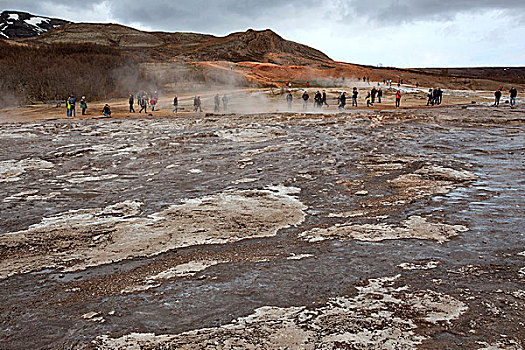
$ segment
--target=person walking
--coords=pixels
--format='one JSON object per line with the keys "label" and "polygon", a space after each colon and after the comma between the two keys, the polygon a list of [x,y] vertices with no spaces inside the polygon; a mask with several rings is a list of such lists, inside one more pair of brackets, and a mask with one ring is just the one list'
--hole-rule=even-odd
{"label": "person walking", "polygon": [[375,99],[377,92],[376,88],[374,86],[371,91],[371,103],[373,104],[375,103]]}
{"label": "person walking", "polygon": [[381,103],[382,101],[382,97],[383,93],[381,88],[379,88],[377,92],[378,103]]}
{"label": "person walking", "polygon": [[229,102],[228,98],[226,94],[224,94],[222,98],[223,108],[223,109],[225,113],[228,109],[228,102]]}
{"label": "person walking", "polygon": [[286,101],[288,106],[288,110],[291,111],[292,109],[293,96],[290,91],[289,91],[286,97]]}
{"label": "person walking", "polygon": [[358,92],[357,87],[355,87],[353,88],[352,99],[352,106],[358,107],[357,99],[358,97]]}
{"label": "person walking", "polygon": [[495,101],[494,106],[499,107],[500,100],[502,95],[501,89],[499,89],[495,92],[494,96],[495,94]]}
{"label": "person walking", "polygon": [[195,112],[198,110],[197,103],[198,105],[197,96],[194,96],[193,107],[194,105],[194,112]]}
{"label": "person walking", "polygon": [[214,112],[219,112],[220,110],[220,97],[218,93],[217,93],[214,98]]}
{"label": "person walking", "polygon": [[147,113],[147,102],[145,98],[143,97],[141,97],[140,102],[141,109],[139,111],[139,115],[143,110],[146,115]]}
{"label": "person walking", "polygon": [[396,95],[396,108],[399,108],[400,107],[401,95],[402,97],[401,92],[400,90],[397,90]]}
{"label": "person walking", "polygon": [[84,95],[81,99],[80,103],[81,111],[82,111],[81,113],[82,115],[86,115],[87,103],[86,98]]}
{"label": "person walking", "polygon": [[373,106],[373,103],[371,101],[371,92],[368,92],[366,97],[365,98],[365,99],[367,103],[367,107]]}
{"label": "person walking", "polygon": [[175,96],[173,100],[173,104],[174,108],[173,107],[173,111],[176,115],[178,112],[178,96]]}
{"label": "person walking", "polygon": [[322,105],[326,105],[328,107],[329,105],[327,103],[327,95],[325,90],[323,90],[322,95]]}
{"label": "person walking", "polygon": [[518,90],[514,87],[513,87],[509,90],[510,96],[510,106],[512,107],[516,105],[517,91]]}
{"label": "person walking", "polygon": [[433,90],[434,89],[430,88],[427,94],[428,100],[427,99],[427,104],[426,104],[427,106],[432,105],[433,105]]}
{"label": "person walking", "polygon": [[305,90],[302,96],[303,102],[303,110],[305,110],[306,112],[308,104],[309,96],[308,92]]}
{"label": "person walking", "polygon": [[129,113],[135,113],[134,106],[134,95],[132,94],[130,94],[129,99]]}

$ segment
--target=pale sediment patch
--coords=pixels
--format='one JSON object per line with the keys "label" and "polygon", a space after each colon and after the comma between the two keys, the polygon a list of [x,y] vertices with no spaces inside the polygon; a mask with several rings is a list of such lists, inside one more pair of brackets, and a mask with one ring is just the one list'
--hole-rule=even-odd
{"label": "pale sediment patch", "polygon": [[26,190],[28,191],[24,191],[17,193],[5,198],[5,199],[2,201],[7,202],[20,199],[28,196],[37,194],[40,191],[38,190]]}
{"label": "pale sediment patch", "polygon": [[60,195],[62,193],[58,192],[52,192],[46,195],[37,195],[39,192],[39,190],[27,190],[29,191],[24,191],[17,193],[5,198],[3,201],[6,202],[14,201],[18,200],[33,201],[48,200],[56,197]]}
{"label": "pale sediment patch", "polygon": [[16,139],[21,138],[25,139],[36,138],[38,137],[38,135],[31,132],[27,132],[22,129],[17,129],[17,131],[15,132],[11,132],[4,130],[2,132],[2,139]]}
{"label": "pale sediment patch", "polygon": [[258,127],[238,129],[222,130],[217,132],[220,137],[236,142],[260,142],[267,141],[288,135],[285,131],[278,127],[262,126],[263,127]]}
{"label": "pale sediment patch", "polygon": [[426,270],[433,269],[437,268],[440,264],[440,262],[435,261],[431,261],[429,262],[416,264],[414,263],[403,263],[396,266],[404,270]]}
{"label": "pale sediment patch", "polygon": [[238,184],[249,183],[255,182],[258,180],[255,178],[244,178],[242,179],[237,180],[231,182],[234,184]]}
{"label": "pale sediment patch", "polygon": [[519,270],[519,274],[525,276],[525,267],[524,267]]}
{"label": "pale sediment patch", "polygon": [[77,176],[67,179],[68,182],[76,184],[79,184],[87,182],[105,181],[113,179],[118,177],[118,175],[116,174],[103,174],[105,175],[95,176]]}
{"label": "pale sediment patch", "polygon": [[180,277],[193,276],[199,272],[203,271],[208,268],[215,265],[227,262],[228,261],[210,260],[197,260],[175,266],[175,267],[162,272],[150,277],[151,280],[170,279]]}
{"label": "pale sediment patch", "polygon": [[[283,308],[266,306],[256,309],[253,314],[236,319],[231,323],[220,327],[199,329],[175,335],[161,335],[132,333],[119,338],[113,339],[106,335],[98,337],[95,342],[99,349],[134,348],[146,348],[161,347],[183,349],[205,348],[211,343],[216,348],[271,349],[330,349],[335,348],[376,349],[389,349],[412,350],[427,337],[416,334],[417,324],[421,319],[431,323],[449,323],[463,314],[467,309],[465,304],[447,295],[427,290],[411,292],[408,286],[395,287],[398,277],[373,279],[363,286],[357,287],[358,294],[353,297],[341,297],[330,299],[326,305],[318,308],[296,307]],[[410,308],[410,313],[398,312]]]}
{"label": "pale sediment patch", "polygon": [[293,194],[300,192],[298,188],[275,186],[262,190],[227,191],[220,194],[187,200],[182,204],[176,205],[147,217],[140,217],[140,202],[127,201],[101,209],[88,209],[71,211],[42,220],[39,224],[31,225],[29,229],[0,236],[0,250],[6,251],[1,257],[0,279],[16,274],[40,270],[49,267],[57,267],[67,271],[74,271],[131,258],[156,255],[177,248],[206,244],[223,244],[251,238],[270,237],[276,235],[279,230],[303,222],[306,208]]}
{"label": "pale sediment patch", "polygon": [[461,182],[472,181],[476,180],[477,176],[470,172],[465,170],[458,170],[435,165],[428,165],[416,171],[415,173],[447,181]]}
{"label": "pale sediment patch", "polygon": [[459,234],[468,230],[465,226],[459,225],[450,225],[442,223],[433,223],[426,220],[428,219],[418,216],[412,216],[398,225],[382,223],[378,224],[340,224],[327,228],[317,228],[300,234],[300,237],[310,242],[322,241],[327,239],[350,240],[373,241],[378,241],[398,239],[418,239],[435,240],[440,243],[442,243]]}
{"label": "pale sediment patch", "polygon": [[397,177],[397,178],[387,181],[391,184],[396,187],[403,197],[407,200],[414,200],[438,194],[446,194],[456,187],[452,181],[438,180],[427,179],[418,174],[405,174]]}
{"label": "pale sediment patch", "polygon": [[294,254],[286,258],[288,260],[300,260],[313,257],[315,256],[312,254],[300,254],[296,255]]}
{"label": "pale sediment patch", "polygon": [[331,218],[348,218],[364,216],[367,212],[363,211],[346,211],[344,212],[332,213],[328,214],[328,217]]}
{"label": "pale sediment patch", "polygon": [[15,182],[20,180],[20,176],[27,171],[35,170],[50,169],[54,167],[53,163],[44,160],[38,159],[24,159],[19,161],[15,160],[0,161],[0,182]]}
{"label": "pale sediment patch", "polygon": [[479,344],[484,347],[477,349],[480,350],[523,350],[523,346],[518,341],[511,339],[507,339],[490,344],[485,342],[480,342],[477,344]]}
{"label": "pale sediment patch", "polygon": [[125,294],[145,291],[160,286],[159,280],[167,280],[177,278],[193,276],[200,272],[205,270],[209,267],[228,262],[225,260],[205,260],[200,260],[192,261],[178,265],[174,267],[158,273],[145,279],[144,281],[139,284],[127,287],[121,291],[121,294]]}

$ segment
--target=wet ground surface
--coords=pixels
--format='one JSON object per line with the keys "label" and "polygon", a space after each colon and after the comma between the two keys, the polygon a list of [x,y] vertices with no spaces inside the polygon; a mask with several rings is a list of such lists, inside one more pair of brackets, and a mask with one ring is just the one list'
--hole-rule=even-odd
{"label": "wet ground surface", "polygon": [[0,338],[0,349],[169,348],[244,349],[251,348],[344,349],[523,349],[525,338],[525,179],[525,110],[482,107],[453,107],[428,110],[358,112],[335,115],[300,114],[194,115],[182,117],[85,120],[60,120],[1,124],[0,153]]}

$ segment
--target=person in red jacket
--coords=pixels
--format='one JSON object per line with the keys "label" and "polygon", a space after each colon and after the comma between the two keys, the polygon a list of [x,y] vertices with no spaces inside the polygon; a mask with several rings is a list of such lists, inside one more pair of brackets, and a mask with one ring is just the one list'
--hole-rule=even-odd
{"label": "person in red jacket", "polygon": [[399,108],[400,107],[401,95],[401,91],[399,90],[397,90],[396,95],[396,108]]}

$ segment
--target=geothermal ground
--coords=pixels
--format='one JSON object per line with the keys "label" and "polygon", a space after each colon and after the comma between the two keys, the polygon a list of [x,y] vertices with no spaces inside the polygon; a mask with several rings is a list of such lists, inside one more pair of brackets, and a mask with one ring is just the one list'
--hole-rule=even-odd
{"label": "geothermal ground", "polygon": [[64,119],[1,123],[0,154],[0,348],[8,349],[523,349],[525,342],[525,177],[525,110],[464,105],[429,109],[389,110],[357,110],[341,113],[187,114],[183,116]]}

